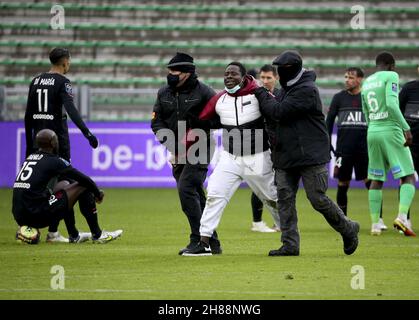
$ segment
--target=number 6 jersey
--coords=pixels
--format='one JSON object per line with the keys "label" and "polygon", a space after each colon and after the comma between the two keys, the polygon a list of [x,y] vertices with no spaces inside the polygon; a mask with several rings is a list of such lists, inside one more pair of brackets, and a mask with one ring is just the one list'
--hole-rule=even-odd
{"label": "number 6 jersey", "polygon": [[406,131],[410,129],[400,110],[398,97],[399,91],[399,78],[397,73],[392,71],[378,71],[367,78],[363,83],[361,92],[362,98],[362,107],[368,123],[368,132],[376,132],[387,131],[392,129],[396,131],[402,130]]}

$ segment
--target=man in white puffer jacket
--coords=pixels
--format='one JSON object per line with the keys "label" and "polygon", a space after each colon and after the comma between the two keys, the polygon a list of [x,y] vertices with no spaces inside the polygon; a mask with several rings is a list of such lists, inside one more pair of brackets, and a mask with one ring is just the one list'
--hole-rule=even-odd
{"label": "man in white puffer jacket", "polygon": [[232,62],[227,66],[224,75],[225,90],[213,97],[204,108],[199,117],[200,121],[207,121],[212,123],[210,127],[214,128],[214,123],[218,123],[223,130],[223,150],[213,173],[209,178],[207,190],[207,200],[201,220],[200,232],[201,240],[196,247],[186,250],[182,255],[187,256],[197,256],[212,255],[209,240],[220,221],[223,212],[227,204],[241,183],[245,181],[253,191],[265,204],[273,216],[275,223],[279,228],[279,217],[277,207],[277,192],[274,183],[274,177],[267,135],[264,131],[264,120],[259,110],[259,104],[253,92],[258,86],[253,76],[246,75],[246,68],[240,62]]}

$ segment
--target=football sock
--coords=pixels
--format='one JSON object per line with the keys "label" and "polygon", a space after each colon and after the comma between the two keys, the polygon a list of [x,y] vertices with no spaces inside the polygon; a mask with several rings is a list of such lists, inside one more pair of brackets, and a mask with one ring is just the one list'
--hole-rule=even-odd
{"label": "football sock", "polygon": [[404,215],[405,215],[407,219],[407,215],[415,194],[415,186],[409,183],[405,183],[400,186],[400,191],[399,210],[399,214]]}
{"label": "football sock", "polygon": [[[409,209],[407,213],[407,219],[410,219],[410,206]],[[400,190],[401,186],[399,186],[399,192],[398,197],[400,203]]]}
{"label": "football sock", "polygon": [[200,239],[200,241],[204,243],[209,246],[209,244],[210,238],[205,236],[201,236]]}
{"label": "football sock", "polygon": [[[365,187],[366,185],[367,190],[369,190],[371,184],[371,180],[367,180],[367,182],[365,182]],[[383,210],[382,211],[383,207],[383,204],[381,204],[380,214],[380,218],[382,218]]]}
{"label": "football sock", "polygon": [[369,196],[369,206],[372,223],[377,223],[379,222],[381,203],[382,205],[382,190],[372,189],[371,188],[368,192]]}
{"label": "football sock", "polygon": [[53,233],[57,232],[58,230],[59,221],[55,221],[51,223],[50,224],[48,228],[48,232],[52,232]]}
{"label": "football sock", "polygon": [[347,214],[347,205],[348,201],[347,194],[349,187],[350,186],[340,186],[339,184],[337,191],[337,203],[338,205],[344,213],[346,217]]}
{"label": "football sock", "polygon": [[253,222],[260,222],[262,219],[263,206],[263,202],[253,193],[252,192],[251,198],[251,202],[253,218]]}
{"label": "football sock", "polygon": [[80,210],[82,214],[85,218],[91,232],[93,238],[99,238],[102,232],[99,226],[98,221],[96,205],[95,199],[93,193],[86,191],[80,195],[78,201]]}
{"label": "football sock", "polygon": [[75,239],[76,238],[78,237],[79,233],[75,225],[75,217],[74,210],[72,207],[71,209],[67,211],[64,217],[64,221],[66,226],[67,231],[70,237]]}

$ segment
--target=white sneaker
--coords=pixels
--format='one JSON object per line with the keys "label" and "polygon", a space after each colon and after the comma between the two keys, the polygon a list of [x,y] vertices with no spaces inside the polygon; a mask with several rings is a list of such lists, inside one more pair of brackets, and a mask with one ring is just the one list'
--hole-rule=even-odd
{"label": "white sneaker", "polygon": [[257,232],[269,233],[276,232],[276,231],[268,227],[264,221],[259,221],[261,222],[252,222],[252,226],[251,230]]}
{"label": "white sneaker", "polygon": [[408,221],[404,215],[399,214],[397,218],[394,220],[393,224],[394,228],[402,232],[406,236],[411,236],[415,237],[416,235],[410,227]]}
{"label": "white sneaker", "polygon": [[46,239],[46,242],[52,243],[54,242],[65,243],[69,243],[69,239],[64,237],[58,231],[56,232],[48,232]]}
{"label": "white sneaker", "polygon": [[407,219],[406,224],[406,225],[409,229],[414,230],[412,228],[412,224],[411,219]]}
{"label": "white sneaker", "polygon": [[383,219],[381,218],[380,217],[378,224],[382,231],[387,231],[388,229],[388,228],[384,223]]}
{"label": "white sneaker", "polygon": [[79,232],[79,234],[77,238],[75,238],[69,237],[69,242],[72,243],[80,243],[85,242],[91,239],[92,238],[92,234],[87,232]]}
{"label": "white sneaker", "polygon": [[371,229],[371,235],[376,236],[382,235],[381,234],[382,230],[380,222],[376,223],[373,223]]}
{"label": "white sneaker", "polygon": [[105,231],[103,230],[101,235],[100,237],[96,239],[92,238],[93,242],[96,243],[106,243],[116,239],[122,235],[123,231],[124,230],[109,231]]}

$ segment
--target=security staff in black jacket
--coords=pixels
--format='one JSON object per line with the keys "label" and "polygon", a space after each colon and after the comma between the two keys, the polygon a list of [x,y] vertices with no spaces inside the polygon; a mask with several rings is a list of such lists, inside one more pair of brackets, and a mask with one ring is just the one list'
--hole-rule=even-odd
{"label": "security staff in black jacket", "polygon": [[316,78],[315,72],[302,69],[302,58],[296,51],[285,51],[272,62],[277,67],[283,92],[276,100],[263,88],[259,88],[254,92],[260,103],[261,111],[266,117],[277,121],[276,134],[276,142],[273,152],[273,161],[275,170],[278,193],[278,206],[282,233],[281,240],[283,244],[281,248],[269,252],[269,256],[292,256],[299,255],[300,239],[297,224],[296,197],[300,179],[302,178],[307,197],[314,209],[322,214],[330,225],[343,236],[344,252],[349,255],[355,251],[358,245],[359,224],[348,219],[337,205],[326,195],[328,179],[328,172],[325,165],[330,159],[330,143],[318,90],[314,82]]}
{"label": "security staff in black jacket", "polygon": [[[189,244],[178,252],[181,256],[185,250],[195,247],[200,239],[199,229],[201,216],[205,206],[206,200],[203,184],[206,178],[209,163],[211,156],[210,147],[208,143],[206,161],[201,161],[196,164],[192,164],[185,160],[185,146],[177,142],[183,139],[182,127],[189,131],[192,120],[197,119],[200,113],[209,100],[215,95],[215,91],[198,80],[195,71],[195,65],[191,56],[184,53],[177,53],[170,61],[167,67],[169,71],[167,78],[167,84],[159,90],[153,110],[151,128],[160,142],[166,146],[173,156],[172,163],[172,172],[175,179],[182,208],[188,219],[191,231]],[[216,232],[210,240],[211,249],[213,254],[221,253],[221,249]],[[170,129],[175,138],[175,142],[165,138],[164,130]]]}

